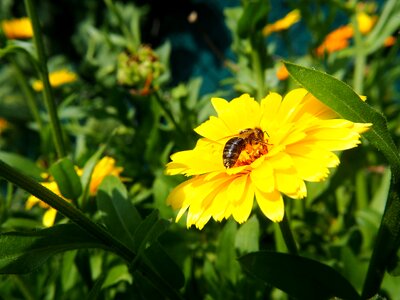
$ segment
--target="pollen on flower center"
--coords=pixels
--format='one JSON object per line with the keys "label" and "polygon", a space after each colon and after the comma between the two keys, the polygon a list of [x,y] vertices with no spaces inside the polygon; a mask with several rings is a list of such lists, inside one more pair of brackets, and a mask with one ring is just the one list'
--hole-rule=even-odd
{"label": "pollen on flower center", "polygon": [[239,166],[248,165],[255,161],[255,160],[268,153],[268,145],[270,145],[266,142],[254,141],[252,142],[247,144],[245,148],[240,154],[235,166]]}

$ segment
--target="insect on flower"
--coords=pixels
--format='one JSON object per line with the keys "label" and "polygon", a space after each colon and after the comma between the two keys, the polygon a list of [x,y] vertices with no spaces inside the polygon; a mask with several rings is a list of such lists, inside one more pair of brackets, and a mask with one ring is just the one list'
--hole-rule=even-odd
{"label": "insect on flower", "polygon": [[223,164],[226,168],[230,168],[234,166],[238,163],[240,165],[241,161],[238,159],[243,151],[246,150],[247,154],[252,161],[263,155],[268,153],[268,142],[265,141],[264,132],[259,128],[246,128],[248,129],[241,130],[237,136],[233,137],[227,141],[224,147],[223,152]]}

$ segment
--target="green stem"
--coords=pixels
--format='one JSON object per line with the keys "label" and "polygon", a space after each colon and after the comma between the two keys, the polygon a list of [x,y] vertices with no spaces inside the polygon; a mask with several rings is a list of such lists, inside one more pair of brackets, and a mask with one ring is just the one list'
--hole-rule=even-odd
{"label": "green stem", "polygon": [[289,222],[285,212],[285,214],[282,221],[278,223],[280,224],[279,225],[282,235],[287,247],[289,253],[294,255],[298,255],[298,253],[297,246],[292,233]]}
{"label": "green stem", "polygon": [[354,81],[353,85],[354,89],[358,94],[362,94],[364,89],[364,80],[366,64],[366,60],[365,47],[363,39],[358,27],[358,23],[355,14],[352,19],[352,24],[354,32],[355,52],[355,58],[354,77]]}
{"label": "green stem", "polygon": [[355,177],[356,183],[356,201],[358,210],[362,210],[368,207],[368,189],[366,181],[366,175],[364,170],[361,170],[356,173],[356,179]]}
{"label": "green stem", "polygon": [[10,59],[11,62],[13,67],[16,78],[19,84],[26,99],[29,108],[31,112],[32,116],[36,123],[38,127],[38,131],[41,136],[43,132],[43,123],[40,117],[38,106],[34,96],[32,90],[29,86],[25,77],[21,69],[15,61],[14,59]]}
{"label": "green stem", "polygon": [[364,283],[362,294],[362,299],[369,299],[378,293],[384,277],[387,267],[388,269],[389,264],[393,262],[400,244],[400,197],[399,193],[400,189],[400,184],[392,179],[392,183],[389,195],[376,240],[371,259],[369,263],[368,271]]}
{"label": "green stem", "polygon": [[28,286],[26,284],[19,275],[14,275],[11,277],[19,288],[20,291],[27,300],[34,300],[35,298]]}
{"label": "green stem", "polygon": [[92,221],[78,209],[71,204],[60,197],[34,180],[18,171],[0,160],[0,176],[3,177],[10,182],[22,188],[43,201],[70,219],[92,235],[111,247],[118,254],[125,259],[129,261],[134,258],[135,255],[127,248],[118,241],[103,228]]}
{"label": "green stem", "polygon": [[251,62],[253,71],[254,71],[257,88],[256,94],[258,100],[261,100],[265,95],[266,88],[265,84],[264,65],[263,55],[266,55],[260,50],[265,50],[264,41],[259,39],[263,37],[256,35],[250,38],[251,44]]}
{"label": "green stem", "polygon": [[155,91],[153,94],[156,101],[160,108],[162,109],[165,114],[167,119],[172,123],[175,128],[182,136],[182,137],[186,138],[187,136],[179,125],[175,120],[172,113],[171,112],[166,106],[164,101],[162,100],[160,94],[159,96],[159,92]]}
{"label": "green stem", "polygon": [[[74,206],[38,183],[29,177],[23,174],[0,160],[0,177],[2,177],[43,201],[54,208],[66,217],[70,219],[84,230],[105,244],[117,254],[129,263],[136,259],[136,254],[114,237],[103,227],[95,223],[91,220],[82,212]],[[181,297],[173,288],[150,267],[142,261],[137,267],[150,281],[155,283],[160,289],[166,293],[166,296],[172,299],[181,299]]]}
{"label": "green stem", "polygon": [[63,141],[61,127],[56,108],[55,100],[49,80],[48,73],[47,64],[47,60],[45,52],[41,29],[34,5],[33,4],[33,0],[24,0],[26,9],[29,17],[32,23],[33,30],[34,34],[33,39],[36,49],[40,70],[39,75],[44,87],[43,92],[44,99],[45,103],[49,116],[52,132],[53,139],[58,157],[60,158],[65,156],[66,154],[64,143]]}

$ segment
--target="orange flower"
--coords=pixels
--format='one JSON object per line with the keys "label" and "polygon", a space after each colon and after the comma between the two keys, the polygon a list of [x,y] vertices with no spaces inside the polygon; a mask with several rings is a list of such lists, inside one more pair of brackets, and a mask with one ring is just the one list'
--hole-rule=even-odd
{"label": "orange flower", "polygon": [[9,128],[9,124],[6,119],[2,118],[0,118],[0,134],[5,131],[5,130]]}
{"label": "orange flower", "polygon": [[338,51],[347,47],[349,43],[349,39],[353,36],[354,32],[352,27],[349,25],[344,25],[346,26],[342,26],[328,34],[325,39],[323,43],[318,47],[316,51],[318,56],[322,56],[325,52],[330,53],[337,51]]}
{"label": "orange flower", "polygon": [[384,46],[386,47],[390,47],[394,45],[396,41],[396,38],[394,36],[390,36],[386,38],[384,42]]}
{"label": "orange flower", "polygon": [[31,22],[29,18],[26,17],[24,18],[10,20],[6,20],[2,22],[2,28],[5,35],[8,39],[24,39],[33,37],[33,31]]}
{"label": "orange flower", "polygon": [[287,69],[283,63],[279,68],[276,73],[277,78],[282,81],[287,79],[289,76],[289,74]]}
{"label": "orange flower", "polygon": [[[348,47],[350,39],[354,36],[354,30],[351,24],[342,26],[328,34],[323,42],[316,50],[317,56],[322,56],[325,52],[332,53],[343,49]],[[372,17],[363,12],[361,12],[356,15],[358,27],[361,34],[366,34],[370,32],[376,22],[377,18],[376,15]]]}

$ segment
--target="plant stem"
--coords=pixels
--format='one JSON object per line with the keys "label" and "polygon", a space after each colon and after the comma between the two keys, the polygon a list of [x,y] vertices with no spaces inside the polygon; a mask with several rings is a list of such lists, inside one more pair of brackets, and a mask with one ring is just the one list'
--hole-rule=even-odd
{"label": "plant stem", "polygon": [[354,31],[355,53],[354,79],[353,86],[355,91],[359,94],[363,94],[364,84],[364,79],[366,63],[366,55],[364,49],[364,43],[363,38],[359,30],[356,15],[354,15],[352,19],[352,26]]}
{"label": "plant stem", "polygon": [[35,298],[32,293],[28,286],[26,284],[19,275],[14,275],[11,277],[19,288],[20,292],[24,295],[25,299],[30,300],[34,300]]}
{"label": "plant stem", "polygon": [[134,257],[133,253],[113,237],[102,227],[92,221],[78,209],[71,204],[38,183],[34,180],[16,170],[0,160],[0,176],[14,184],[22,188],[31,194],[35,196],[54,208],[68,218],[101,241],[108,245],[117,252],[120,256],[129,261]]}
{"label": "plant stem", "polygon": [[49,80],[48,73],[47,64],[47,60],[45,52],[41,29],[34,5],[33,4],[33,0],[24,0],[27,13],[31,21],[33,29],[34,34],[33,39],[36,49],[40,71],[39,74],[44,86],[43,93],[45,103],[49,116],[53,139],[58,157],[60,158],[65,156],[66,154],[64,143],[63,141],[61,127],[56,108],[55,100],[52,91]]}
{"label": "plant stem", "polygon": [[[117,254],[129,263],[135,260],[136,254],[114,237],[103,227],[95,223],[91,220],[82,212],[74,206],[38,183],[34,180],[18,171],[0,160],[0,177],[2,177],[33,195],[54,208],[62,214],[70,219],[84,230],[105,244]],[[142,261],[137,267],[150,281],[155,283],[161,290],[165,292],[168,297],[172,299],[181,299],[181,296],[162,278],[150,267]]]}
{"label": "plant stem", "polygon": [[381,222],[372,255],[369,264],[367,275],[364,284],[362,294],[362,299],[369,299],[378,293],[387,268],[396,256],[400,241],[400,197],[399,193],[400,189],[400,184],[392,178],[392,182],[390,191],[386,206]]}
{"label": "plant stem", "polygon": [[38,128],[39,135],[42,135],[43,131],[43,123],[40,117],[38,106],[34,96],[31,89],[28,84],[26,79],[21,69],[15,61],[14,59],[10,59],[11,62],[13,67],[16,78],[20,86],[25,97],[33,118],[37,124]]}
{"label": "plant stem", "polygon": [[294,255],[298,255],[298,251],[297,248],[296,243],[293,236],[292,231],[291,231],[289,222],[285,212],[285,214],[282,221],[278,223],[280,224],[279,225],[282,235],[287,247],[289,253]]}
{"label": "plant stem", "polygon": [[153,94],[156,101],[159,106],[165,114],[167,119],[171,122],[177,131],[183,138],[187,138],[187,136],[179,125],[175,120],[173,115],[169,109],[166,106],[163,100],[160,95],[156,90]]}
{"label": "plant stem", "polygon": [[263,39],[259,35],[255,35],[250,38],[252,50],[251,51],[251,60],[252,68],[254,72],[257,86],[257,92],[256,90],[257,100],[261,100],[265,95],[266,86],[265,88],[264,62],[263,56],[266,53],[261,53],[265,48]]}

